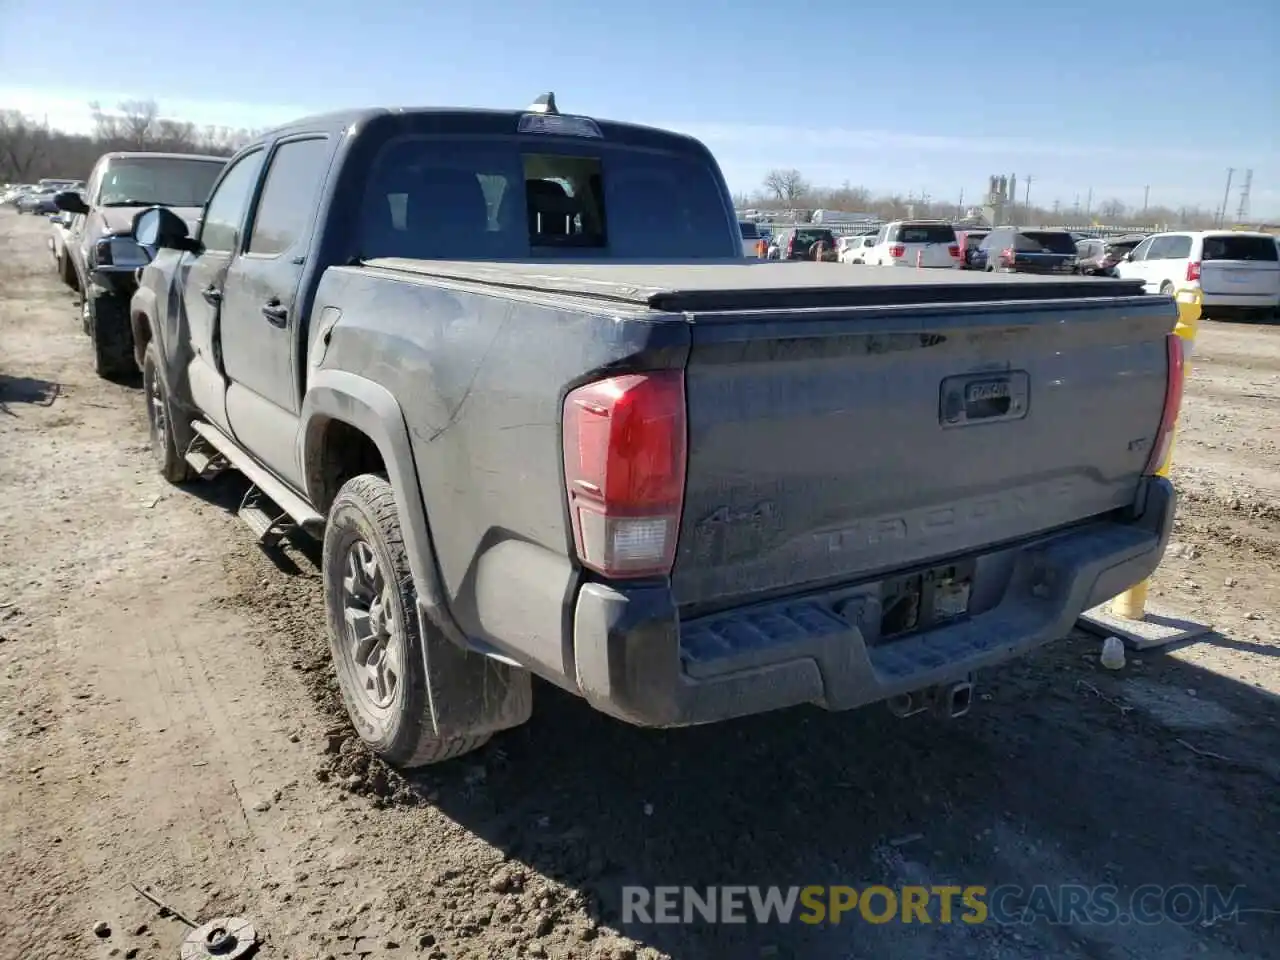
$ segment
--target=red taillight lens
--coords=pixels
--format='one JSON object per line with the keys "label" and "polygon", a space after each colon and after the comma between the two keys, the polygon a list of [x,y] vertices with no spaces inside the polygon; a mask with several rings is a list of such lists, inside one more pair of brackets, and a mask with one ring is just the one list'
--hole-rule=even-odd
{"label": "red taillight lens", "polygon": [[1163,408],[1157,436],[1144,471],[1145,475],[1154,475],[1163,465],[1170,452],[1183,395],[1184,377],[1184,347],[1182,339],[1174,333],[1167,336],[1168,378]]}
{"label": "red taillight lens", "polygon": [[687,445],[683,371],[658,371],[614,377],[586,385],[568,393],[563,410],[563,451],[569,510],[578,558],[582,564],[610,578],[668,575],[673,565],[684,492]]}
{"label": "red taillight lens", "polygon": [[958,259],[960,256],[960,246],[953,244],[948,247],[948,251],[951,257]]}
{"label": "red taillight lens", "polygon": [[1201,263],[1196,261],[1190,261],[1187,265],[1185,278],[1187,282],[1195,282],[1200,280],[1201,274]]}
{"label": "red taillight lens", "polygon": [[1011,246],[1002,250],[1000,254],[1001,259],[1010,263],[1014,262],[1016,258],[1014,249]]}
{"label": "red taillight lens", "polygon": [[788,240],[786,250],[786,257],[791,258],[794,254],[796,238],[793,234]]}
{"label": "red taillight lens", "polygon": [[905,245],[901,244],[892,244],[889,249],[889,255],[893,258],[901,258],[905,256]]}

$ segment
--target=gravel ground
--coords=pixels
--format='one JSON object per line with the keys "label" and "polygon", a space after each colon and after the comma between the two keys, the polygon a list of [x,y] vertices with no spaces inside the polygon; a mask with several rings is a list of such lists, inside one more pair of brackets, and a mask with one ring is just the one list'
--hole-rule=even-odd
{"label": "gravel ground", "polygon": [[[253,545],[233,514],[244,484],[235,477],[178,491],[150,467],[139,390],[95,378],[72,295],[57,283],[40,219],[0,212],[0,870],[12,880],[0,894],[0,958],[175,958],[186,927],[137,896],[130,883],[147,886],[193,919],[247,915],[263,935],[262,958],[817,958],[1228,958],[1280,956],[1280,734],[1280,430],[1280,327],[1205,323],[1175,459],[1182,500],[1175,547],[1153,584],[1153,606],[1214,624],[1215,630],[1193,646],[1132,657],[1120,672],[1100,668],[1098,639],[1077,633],[1024,661],[981,676],[976,709],[961,721],[897,720],[879,707],[836,716],[808,708],[690,731],[648,732],[625,727],[542,685],[532,721],[461,761],[405,779],[366,756],[346,733],[327,657],[315,549],[302,543],[272,558]],[[619,905],[623,885],[1048,885],[1242,885],[1245,914],[1215,923],[963,923],[719,924],[624,924]]]}

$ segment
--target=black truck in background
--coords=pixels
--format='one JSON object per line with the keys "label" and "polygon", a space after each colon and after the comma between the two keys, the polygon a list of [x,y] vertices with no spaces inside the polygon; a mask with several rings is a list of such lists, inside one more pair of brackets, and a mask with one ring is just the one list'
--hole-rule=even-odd
{"label": "black truck in background", "polygon": [[535,674],[620,719],[647,727],[698,724],[805,703],[838,710],[886,700],[900,713],[967,710],[973,673],[1066,635],[1078,613],[1146,577],[1158,564],[1173,523],[1172,486],[1155,474],[1178,408],[1181,356],[1173,302],[1126,282],[747,261],[728,190],[714,159],[698,141],[666,131],[559,114],[549,96],[525,110],[377,109],[308,118],[264,135],[229,161],[202,211],[197,232],[164,207],[139,213],[132,236],[153,255],[129,311],[158,469],[177,484],[234,468],[253,482],[240,514],[264,543],[296,526],[320,538],[330,643],[344,700],[359,735],[389,761],[410,767],[462,754],[530,716]]}

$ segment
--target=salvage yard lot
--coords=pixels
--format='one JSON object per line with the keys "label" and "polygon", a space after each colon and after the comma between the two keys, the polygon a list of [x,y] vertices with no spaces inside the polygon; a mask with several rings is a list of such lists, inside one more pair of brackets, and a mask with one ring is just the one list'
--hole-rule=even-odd
{"label": "salvage yard lot", "polygon": [[[980,676],[974,712],[957,722],[893,718],[881,707],[839,716],[806,709],[686,731],[634,731],[540,685],[532,722],[458,762],[403,779],[365,757],[350,738],[331,678],[314,550],[298,545],[273,558],[254,546],[233,515],[244,487],[234,476],[186,492],[166,485],[151,469],[139,391],[95,378],[72,296],[55,280],[42,219],[0,212],[0,873],[0,958],[175,958],[185,929],[134,894],[129,882],[148,886],[190,917],[247,916],[264,936],[263,958],[522,957],[826,958],[1257,957],[1279,955],[1280,794],[1280,326],[1205,323],[1174,459],[1182,500],[1174,545],[1153,586],[1153,605],[1215,624],[1206,640],[1174,652],[1140,654],[1115,674],[1097,665],[1098,639],[1074,635],[1024,662]],[[622,925],[623,885],[1068,885],[1244,887],[1242,916],[1209,924],[939,924],[869,924],[853,913],[838,925]]]}

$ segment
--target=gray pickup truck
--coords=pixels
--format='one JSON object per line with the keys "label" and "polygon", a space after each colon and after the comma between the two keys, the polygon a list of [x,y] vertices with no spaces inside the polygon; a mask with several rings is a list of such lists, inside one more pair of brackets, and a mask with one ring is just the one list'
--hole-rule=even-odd
{"label": "gray pickup truck", "polygon": [[239,512],[264,544],[298,528],[320,538],[329,631],[337,674],[354,727],[377,753],[404,767],[460,755],[530,716],[534,674],[629,723],[657,727],[697,724],[807,703],[836,711],[885,700],[899,713],[967,711],[973,673],[1065,636],[1079,613],[1149,575],[1162,557],[1175,509],[1171,484],[1154,473],[1178,410],[1181,356],[1172,301],[1121,281],[746,261],[728,189],[711,154],[694,139],[660,130],[559,114],[546,96],[526,110],[378,109],[309,118],[263,136],[232,159],[212,191],[196,234],[163,207],[138,214],[133,237],[153,254],[130,309],[155,455],[165,477],[177,483],[233,467],[252,482]]}

